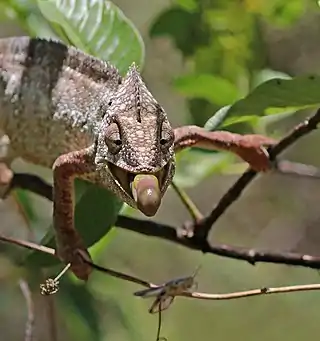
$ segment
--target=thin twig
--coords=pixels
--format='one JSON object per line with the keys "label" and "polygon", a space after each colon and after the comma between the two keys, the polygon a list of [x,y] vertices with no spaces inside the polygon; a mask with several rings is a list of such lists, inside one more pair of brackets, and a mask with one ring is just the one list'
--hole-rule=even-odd
{"label": "thin twig", "polygon": [[265,287],[260,289],[254,289],[245,291],[235,292],[223,294],[211,294],[195,292],[186,292],[176,295],[191,298],[206,300],[227,300],[236,299],[254,296],[268,295],[270,294],[289,293],[303,291],[313,291],[320,290],[320,284],[309,284],[305,285],[298,285],[279,287],[269,288]]}
{"label": "thin twig", "polygon": [[[198,292],[180,291],[176,291],[174,295],[179,296],[190,298],[208,300],[227,300],[247,297],[252,296],[256,296],[270,294],[284,293],[288,293],[302,291],[311,291],[320,290],[320,284],[308,284],[306,285],[298,285],[278,287],[271,288],[266,287],[259,289],[255,289],[244,291],[227,293],[223,294],[211,294]],[[152,287],[159,288],[163,287],[163,285],[156,285],[144,280],[109,269],[103,267],[95,264],[85,258],[83,258],[85,262],[91,265],[93,268],[108,274],[114,277],[124,280],[136,283],[145,287],[152,288]],[[17,239],[13,244],[25,247],[30,248],[32,243],[25,244],[23,241]],[[54,249],[46,248],[42,250],[42,252],[50,254],[56,257]],[[0,240],[10,243],[12,243],[12,239],[4,238],[0,235]],[[34,249],[40,251],[41,248],[36,243]],[[48,253],[48,249],[50,250]]]}
{"label": "thin twig", "polygon": [[129,275],[110,269],[100,266],[84,258],[83,258],[86,263],[87,263],[94,269],[107,274],[116,278],[117,278],[144,286],[150,288],[157,287],[157,286],[153,284],[133,276]]}
{"label": "thin twig", "polygon": [[277,160],[275,163],[274,167],[274,171],[278,174],[284,175],[287,176],[292,176],[302,178],[302,177],[314,179],[320,179],[320,169],[312,165],[308,165],[301,163],[293,162],[286,160]]}
{"label": "thin twig", "polygon": [[194,222],[196,222],[202,219],[203,217],[202,213],[200,211],[191,199],[184,190],[183,190],[176,185],[174,181],[171,183],[172,187],[175,191],[186,208],[191,216]]}
{"label": "thin twig", "polygon": [[1,241],[20,246],[33,250],[39,251],[45,253],[55,256],[55,250],[51,248],[26,241],[14,238],[3,236],[1,234],[0,239]]}
{"label": "thin twig", "polygon": [[35,320],[34,307],[32,296],[28,283],[23,279],[19,279],[19,285],[26,302],[27,312],[27,319],[25,331],[25,336],[24,341],[31,341],[34,339],[33,334]]}
{"label": "thin twig", "polygon": [[[101,272],[103,272],[114,277],[118,278],[138,284],[149,288],[156,287],[156,285],[140,279],[136,277],[132,276],[113,270],[100,266],[94,263],[90,260],[84,257],[82,253],[78,253],[82,256],[83,261],[87,263],[93,268]],[[0,241],[16,245],[22,247],[42,252],[53,256],[57,258],[56,251],[52,248],[39,245],[35,243],[29,242],[19,239],[7,237],[0,235]]]}

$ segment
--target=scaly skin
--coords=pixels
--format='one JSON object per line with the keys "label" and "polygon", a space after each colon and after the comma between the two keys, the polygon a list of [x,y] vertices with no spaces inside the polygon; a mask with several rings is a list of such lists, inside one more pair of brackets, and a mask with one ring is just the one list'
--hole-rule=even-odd
{"label": "scaly skin", "polygon": [[257,170],[265,170],[269,168],[268,158],[263,145],[272,145],[275,141],[259,135],[245,136],[224,132],[208,132],[197,126],[181,127],[173,130],[163,109],[148,90],[134,64],[129,69],[125,77],[121,77],[117,69],[111,65],[58,42],[22,37],[0,39],[0,132],[7,135],[10,140],[9,152],[1,161],[9,166],[16,157],[20,157],[32,163],[53,169],[53,223],[56,235],[58,254],[63,261],[72,264],[72,270],[79,279],[87,280],[91,270],[78,254],[78,250],[86,252],[83,242],[74,227],[73,181],[75,177],[80,177],[108,189],[129,205],[139,209],[145,214],[151,216],[155,214],[159,206],[163,195],[172,181],[175,169],[174,152],[189,146],[198,146],[203,148],[229,150],[237,154],[247,161]]}

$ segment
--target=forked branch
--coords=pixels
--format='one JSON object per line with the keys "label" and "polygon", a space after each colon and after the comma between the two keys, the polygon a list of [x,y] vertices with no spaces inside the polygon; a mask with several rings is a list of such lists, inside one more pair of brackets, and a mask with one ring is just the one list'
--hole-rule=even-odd
{"label": "forked branch", "polygon": [[[205,250],[207,237],[212,226],[232,204],[234,202],[239,198],[243,191],[254,179],[258,173],[249,167],[243,174],[231,187],[224,195],[210,213],[202,220],[196,223],[189,224],[187,227],[190,235],[190,229],[194,230],[194,236],[192,238],[196,244],[203,244]],[[268,149],[269,157],[270,161],[276,163],[276,157],[299,139],[317,128],[317,126],[320,121],[320,109],[318,109],[314,115],[297,126],[286,136],[282,139],[274,146]]]}
{"label": "forked branch", "polygon": [[[320,269],[320,257],[293,253],[262,251],[251,249],[241,248],[228,245],[213,245],[208,242],[208,234],[212,226],[235,201],[239,198],[243,191],[251,182],[256,177],[257,172],[249,168],[243,174],[231,187],[209,214],[200,220],[201,212],[190,212],[195,221],[186,223],[183,228],[178,230],[174,227],[148,220],[141,220],[123,216],[119,216],[115,226],[146,235],[161,238],[184,246],[191,249],[230,258],[247,261],[251,264],[258,262],[276,263]],[[289,162],[278,161],[276,157],[283,151],[294,143],[300,138],[317,128],[320,118],[320,108],[316,113],[307,120],[295,127],[292,132],[285,137],[277,144],[273,147],[269,149],[269,156],[275,170],[280,169],[280,173],[302,176],[319,177],[320,172],[313,167]],[[33,175],[31,181],[28,180],[28,174],[19,177],[18,174],[13,176],[15,180],[14,187],[19,187],[26,188],[43,196],[51,200],[52,187],[39,178],[35,181]],[[190,207],[189,201],[185,207]]]}

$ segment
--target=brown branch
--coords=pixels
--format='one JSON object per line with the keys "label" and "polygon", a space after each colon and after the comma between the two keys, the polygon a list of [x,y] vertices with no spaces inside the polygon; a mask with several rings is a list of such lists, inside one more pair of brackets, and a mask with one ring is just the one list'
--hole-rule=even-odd
{"label": "brown branch", "polygon": [[[118,216],[116,223],[117,228],[118,227],[148,236],[160,238],[183,246],[195,250],[203,251],[212,254],[218,255],[224,257],[248,261],[251,265],[260,262],[275,263],[320,269],[320,257],[305,255],[294,253],[285,253],[265,251],[259,251],[252,249],[241,248],[228,245],[210,245],[207,241],[199,243],[194,238],[182,238],[177,235],[177,230],[172,226],[163,224],[148,220],[142,220],[124,216]],[[55,250],[42,246],[35,246],[35,244],[25,241],[21,241],[18,245],[24,244],[22,245],[31,249],[38,248],[38,251],[49,253]],[[16,240],[8,237],[1,237],[2,240],[12,243],[16,243]],[[239,186],[242,184],[238,182]]]}
{"label": "brown branch", "polygon": [[[252,264],[259,262],[277,263],[307,267],[320,269],[320,257],[290,253],[284,253],[264,251],[259,251],[251,249],[240,248],[227,245],[210,245],[207,239],[207,236],[211,227],[230,206],[234,201],[238,199],[243,191],[257,175],[255,171],[249,168],[227,192],[220,200],[209,215],[196,223],[191,223],[185,225],[189,233],[183,233],[181,237],[177,235],[177,231],[174,227],[150,221],[136,219],[123,216],[119,216],[117,221],[116,226],[146,235],[157,237],[182,245],[188,248],[239,260],[245,260]],[[276,156],[303,136],[317,128],[317,125],[320,120],[320,108],[311,118],[299,125],[276,145],[268,151],[275,170],[280,163],[276,160]],[[16,177],[20,182],[19,186],[26,188],[46,197],[50,200],[52,199],[52,188],[38,177],[38,181],[31,181],[27,185],[23,183],[28,181],[28,174],[24,174],[23,177]],[[298,167],[299,173],[311,176],[316,173],[314,170]],[[289,163],[292,172],[294,172],[294,165],[299,166],[299,164]]]}
{"label": "brown branch", "polygon": [[15,188],[19,188],[27,190],[46,198],[51,201],[53,201],[53,190],[52,186],[39,177],[39,176],[26,173],[14,173],[13,178],[10,185],[10,190],[14,189]]}
{"label": "brown branch", "polygon": [[34,339],[33,334],[34,325],[35,319],[34,310],[34,306],[32,298],[32,295],[28,284],[25,280],[21,279],[19,281],[19,285],[26,302],[27,312],[27,319],[25,331],[25,336],[24,341],[31,341]]}
{"label": "brown branch", "polygon": [[260,251],[252,249],[238,247],[227,245],[213,245],[206,242],[201,244],[195,243],[193,238],[179,238],[174,227],[150,221],[141,220],[123,216],[119,216],[117,221],[116,226],[148,236],[156,237],[170,241],[194,250],[199,250],[207,253],[240,260],[244,260],[253,265],[258,262],[273,263],[292,265],[320,269],[320,257],[295,253],[264,251]]}
{"label": "brown branch", "polygon": [[[190,224],[186,226],[188,230],[192,229],[195,234],[191,237],[196,239],[198,243],[203,243],[205,245],[209,232],[212,226],[231,205],[234,202],[238,199],[243,191],[252,181],[258,173],[249,167],[244,173],[219,201],[217,205],[213,208],[211,213],[202,220],[197,223]],[[275,161],[277,156],[287,148],[295,143],[300,138],[306,135],[317,128],[317,125],[320,121],[320,109],[318,109],[315,114],[294,128],[292,132],[279,141],[279,143],[268,149],[269,157],[270,161]]]}
{"label": "brown branch", "polygon": [[[174,296],[178,296],[197,299],[208,300],[228,300],[248,297],[281,293],[289,293],[301,291],[311,291],[320,290],[320,284],[308,284],[304,285],[296,285],[271,288],[273,287],[264,287],[264,288],[221,294],[214,294],[198,292],[184,291],[174,290]],[[81,253],[83,260],[97,270],[117,278],[135,283],[148,288],[163,288],[163,285],[156,285],[144,280],[135,277],[102,267],[90,261],[85,255]],[[0,240],[27,248],[32,248],[39,251],[42,250],[42,252],[47,253],[55,257],[57,257],[54,249],[48,248],[42,249],[42,246],[32,243],[27,243],[23,240],[8,238],[0,235]],[[172,281],[170,281],[165,283],[173,282]]]}

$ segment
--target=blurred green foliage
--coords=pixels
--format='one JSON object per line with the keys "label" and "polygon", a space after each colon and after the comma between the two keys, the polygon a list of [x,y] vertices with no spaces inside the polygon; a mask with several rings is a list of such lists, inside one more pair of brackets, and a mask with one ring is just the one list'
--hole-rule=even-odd
{"label": "blurred green foliage", "polygon": [[189,99],[190,120],[194,123],[202,126],[210,116],[222,106],[229,104],[251,91],[254,78],[264,69],[268,67],[260,32],[263,20],[277,25],[288,25],[296,21],[303,14],[308,2],[304,0],[285,1],[281,0],[262,1],[264,0],[228,1],[221,0],[215,1],[205,0],[201,1],[182,0],[175,1],[173,5],[158,16],[149,30],[152,38],[162,35],[170,36],[185,58],[186,66],[186,73],[173,83],[175,88]]}
{"label": "blurred green foliage", "polygon": [[[282,119],[286,113],[291,114],[300,109],[313,107],[320,104],[319,86],[320,80],[318,76],[293,77],[270,69],[266,59],[264,42],[261,36],[261,26],[264,21],[278,27],[288,27],[301,17],[308,5],[308,0],[242,0],[177,0],[171,2],[171,6],[159,14],[150,27],[149,32],[151,38],[169,36],[183,57],[185,72],[172,80],[173,89],[187,98],[190,115],[188,123],[197,124],[209,130],[224,129],[240,132],[253,132],[263,117],[272,115],[273,121]],[[98,0],[79,0],[69,1],[47,0],[10,0],[0,2],[0,19],[9,18],[15,21],[31,36],[59,39],[99,58],[111,61],[123,74],[132,62],[136,62],[142,69],[144,61],[144,45],[139,33],[122,11],[110,1]],[[109,242],[110,231],[123,205],[112,194],[88,184],[78,181],[76,187],[76,225],[88,246],[95,246],[89,250],[97,255]],[[83,339],[102,340],[97,303],[90,287],[77,281],[71,275],[63,279],[60,300],[67,308],[64,313],[75,327],[70,329],[72,335]],[[178,171],[175,180],[181,186],[194,186],[214,173],[226,171],[234,162],[233,156],[225,153],[196,150],[186,150],[177,155]],[[123,307],[109,297],[107,303],[117,308],[117,316],[129,330],[131,339],[140,339],[133,326],[134,308]],[[23,253],[28,266],[45,266],[57,264],[53,259],[34,252]],[[31,222],[35,215],[24,193],[20,191],[19,198]],[[55,246],[51,227],[40,243]]]}
{"label": "blurred green foliage", "polygon": [[[150,28],[149,33],[152,38],[163,36],[170,37],[184,59],[185,73],[172,79],[172,87],[187,99],[190,115],[188,123],[204,126],[210,130],[223,128],[242,133],[254,132],[256,128],[262,125],[263,116],[273,114],[272,122],[283,119],[283,113],[291,114],[300,109],[320,104],[317,98],[317,79],[293,80],[289,82],[271,81],[252,92],[257,85],[274,78],[290,78],[290,76],[270,69],[266,58],[264,42],[261,36],[261,27],[264,22],[283,28],[295,23],[310,6],[309,2],[305,0],[284,1],[280,0],[265,1],[261,0],[248,0],[244,1],[176,0],[155,19]],[[176,181],[180,186],[187,187],[192,186],[216,172],[225,173],[233,163],[231,158],[220,156],[216,157],[214,152],[208,153],[190,150],[182,159],[178,157]],[[221,121],[217,124],[214,112],[221,118],[221,109],[224,113]],[[306,95],[311,91],[312,95]],[[219,158],[221,163],[217,165]]]}

